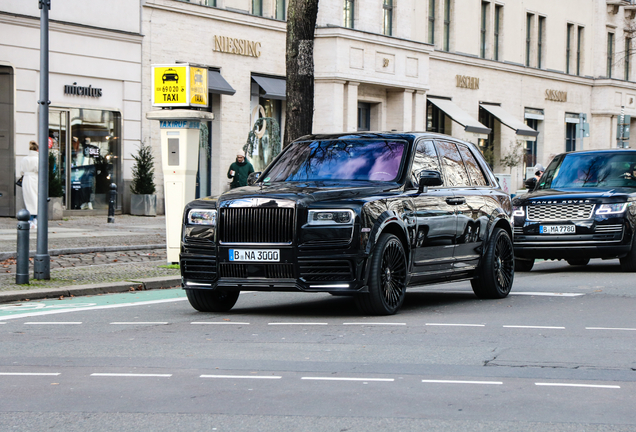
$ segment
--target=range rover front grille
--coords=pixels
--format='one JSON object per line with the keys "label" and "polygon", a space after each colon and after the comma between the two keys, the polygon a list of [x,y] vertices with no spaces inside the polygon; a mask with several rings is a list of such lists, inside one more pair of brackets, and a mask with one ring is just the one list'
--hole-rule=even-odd
{"label": "range rover front grille", "polygon": [[583,220],[592,218],[594,208],[594,204],[549,204],[547,205],[529,205],[527,208],[528,220],[543,221],[555,221],[578,220]]}
{"label": "range rover front grille", "polygon": [[308,261],[299,261],[300,275],[305,281],[310,282],[337,281],[349,281],[354,280],[351,263],[348,261]]}
{"label": "range rover front grille", "polygon": [[287,263],[250,264],[222,263],[220,265],[220,276],[222,277],[244,279],[251,277],[274,279],[294,278],[294,273],[293,264]]}
{"label": "range rover front grille", "polygon": [[217,277],[216,261],[215,257],[203,256],[187,256],[189,257],[182,258],[180,264],[183,276],[186,280],[211,282],[215,281]]}
{"label": "range rover front grille", "polygon": [[294,235],[294,208],[222,208],[220,211],[219,230],[218,236],[220,243],[292,243]]}

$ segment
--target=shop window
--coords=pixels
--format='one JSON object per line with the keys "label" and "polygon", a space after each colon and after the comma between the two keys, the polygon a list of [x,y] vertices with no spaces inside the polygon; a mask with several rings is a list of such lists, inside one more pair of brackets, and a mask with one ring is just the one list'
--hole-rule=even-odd
{"label": "shop window", "polygon": [[607,78],[612,78],[613,67],[614,59],[614,33],[609,32],[607,36],[607,69],[606,74]]}
{"label": "shop window", "polygon": [[446,123],[446,114],[436,106],[429,101],[427,101],[427,114],[426,131],[444,134],[446,133],[445,125]]}
{"label": "shop window", "polygon": [[276,13],[275,15],[276,19],[281,20],[286,20],[286,0],[276,0]]}
{"label": "shop window", "polygon": [[263,16],[263,0],[252,0],[252,14],[255,15],[259,16]]}
{"label": "shop window", "polygon": [[577,125],[579,122],[579,114],[569,113],[565,114],[566,135],[565,152],[577,151],[576,140],[576,133]]}
{"label": "shop window", "polygon": [[344,27],[349,28],[354,28],[354,0],[344,0],[343,17],[343,23]]}
{"label": "shop window", "polygon": [[491,129],[491,131],[486,138],[479,138],[478,143],[478,147],[491,169],[494,169],[495,155],[494,149],[495,143],[495,117],[488,111],[480,107],[478,119],[481,124]]}
{"label": "shop window", "polygon": [[451,0],[444,0],[444,18],[443,51],[450,51],[450,38],[451,16]]}
{"label": "shop window", "polygon": [[392,31],[393,25],[392,27],[393,21],[393,0],[383,0],[383,34],[389,36],[393,35]]}
{"label": "shop window", "polygon": [[76,108],[66,110],[52,108],[49,113],[49,139],[50,153],[54,161],[54,170],[62,182],[63,200],[67,209],[78,210],[107,209],[111,183],[118,185],[118,195],[122,196],[123,184],[121,173],[121,115],[117,112]]}
{"label": "shop window", "polygon": [[358,102],[358,126],[357,131],[371,131],[371,103]]}
{"label": "shop window", "polygon": [[498,61],[500,60],[501,44],[501,40],[503,24],[503,6],[499,5],[495,5],[494,30],[494,54],[493,58]]}
{"label": "shop window", "polygon": [[429,0],[428,23],[428,44],[434,44],[435,42],[435,0]]}
{"label": "shop window", "polygon": [[[525,141],[525,146],[524,163],[527,168],[530,168],[535,166],[537,162],[537,141]],[[535,130],[538,130],[538,119],[526,119],[525,122],[527,126]]]}
{"label": "shop window", "polygon": [[254,167],[255,171],[262,171],[281,151],[282,138],[280,126],[283,120],[284,102],[281,100],[265,97],[260,92],[260,88],[256,82],[252,82],[252,109],[251,116],[252,126],[247,138],[247,142],[244,147],[245,154]]}

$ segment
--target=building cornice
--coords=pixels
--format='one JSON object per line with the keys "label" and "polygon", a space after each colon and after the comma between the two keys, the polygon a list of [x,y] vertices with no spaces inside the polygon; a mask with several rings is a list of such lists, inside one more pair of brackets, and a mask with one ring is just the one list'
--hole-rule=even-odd
{"label": "building cornice", "polygon": [[231,10],[172,0],[147,0],[143,3],[143,7],[173,13],[177,13],[239,25],[249,26],[253,28],[257,28],[284,33],[286,32],[286,22],[270,18],[253,15],[239,10]]}
{"label": "building cornice", "polygon": [[[141,44],[143,39],[143,35],[139,33],[128,32],[119,30],[101,28],[92,26],[75,23],[56,20],[49,20],[49,30],[51,31],[83,36],[88,36],[105,39]],[[21,27],[40,28],[40,18],[31,16],[4,12],[0,11],[0,23],[17,25]]]}
{"label": "building cornice", "polygon": [[359,30],[334,26],[329,26],[325,27],[316,27],[315,39],[330,38],[338,38],[377,45],[386,47],[403,49],[418,52],[425,54],[431,54],[434,49],[433,45],[426,43],[404,39],[387,36],[375,33],[367,32]]}

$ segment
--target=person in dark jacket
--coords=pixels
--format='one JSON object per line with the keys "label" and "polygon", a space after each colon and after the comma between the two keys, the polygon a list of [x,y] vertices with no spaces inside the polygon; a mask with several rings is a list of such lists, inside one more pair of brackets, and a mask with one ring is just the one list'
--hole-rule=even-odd
{"label": "person in dark jacket", "polygon": [[254,169],[250,162],[246,160],[244,154],[237,154],[236,161],[231,164],[228,171],[227,177],[232,180],[230,187],[232,189],[238,187],[247,185],[247,181],[249,174],[253,173]]}
{"label": "person in dark jacket", "polygon": [[540,178],[545,170],[545,169],[542,164],[537,163],[534,168],[535,170],[535,176],[526,180],[525,184],[527,189],[530,191],[534,190]]}

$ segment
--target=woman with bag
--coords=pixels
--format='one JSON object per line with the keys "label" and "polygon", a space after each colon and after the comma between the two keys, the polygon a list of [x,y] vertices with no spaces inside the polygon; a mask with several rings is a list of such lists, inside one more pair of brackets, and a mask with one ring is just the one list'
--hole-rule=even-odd
{"label": "woman with bag", "polygon": [[30,212],[31,216],[30,224],[31,228],[37,227],[38,197],[38,169],[39,165],[38,144],[34,141],[29,142],[29,155],[22,159],[20,166],[21,175],[23,176],[22,189],[23,187],[23,197],[26,209]]}

